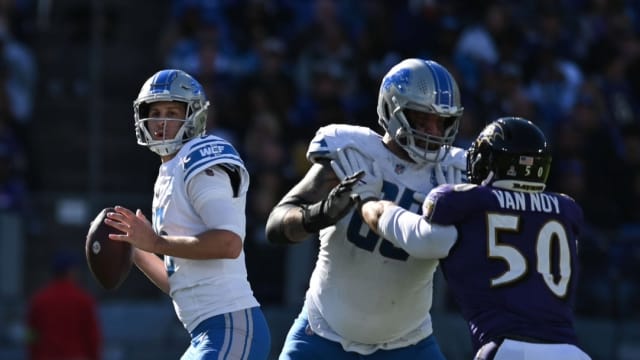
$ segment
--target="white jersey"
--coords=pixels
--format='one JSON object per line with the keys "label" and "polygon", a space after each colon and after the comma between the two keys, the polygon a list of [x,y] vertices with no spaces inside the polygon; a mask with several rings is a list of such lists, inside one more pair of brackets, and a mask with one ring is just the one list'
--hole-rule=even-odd
{"label": "white jersey", "polygon": [[[217,213],[203,214],[197,213],[187,192],[189,181],[197,174],[204,171],[220,171],[218,178],[223,186],[230,186],[229,176],[219,167],[225,167],[239,174],[240,181],[235,197],[229,196],[227,201],[220,203],[219,210],[237,214],[237,217],[225,216],[227,223],[216,224],[215,228],[236,232],[244,241],[246,220],[245,215],[246,195],[249,184],[249,175],[236,150],[227,141],[212,135],[191,139],[180,150],[173,159],[161,165],[154,189],[153,210],[153,228],[159,235],[195,235],[210,229],[202,219],[207,218],[216,219]],[[169,276],[170,293],[177,316],[188,331],[192,331],[201,321],[213,316],[248,308],[258,306],[247,278],[244,251],[238,258],[230,259],[193,260],[164,255],[165,267]]]}
{"label": "white jersey", "polygon": [[[309,321],[314,332],[328,339],[341,343],[345,350],[368,354],[380,349],[391,349],[412,345],[432,334],[430,311],[432,300],[433,276],[439,261],[412,257],[389,241],[379,237],[364,223],[357,212],[352,211],[336,224],[320,231],[320,247],[317,262],[311,277],[305,302],[309,315]],[[335,153],[338,148],[350,146],[357,148],[378,161],[384,180],[382,198],[393,201],[400,206],[420,214],[423,197],[437,184],[433,165],[420,165],[399,158],[384,146],[381,136],[368,128],[348,125],[330,125],[319,129],[308,148],[307,157],[314,162],[320,158],[335,158]],[[452,148],[441,164],[444,168],[453,164],[462,170],[466,166],[465,153],[462,149]]]}

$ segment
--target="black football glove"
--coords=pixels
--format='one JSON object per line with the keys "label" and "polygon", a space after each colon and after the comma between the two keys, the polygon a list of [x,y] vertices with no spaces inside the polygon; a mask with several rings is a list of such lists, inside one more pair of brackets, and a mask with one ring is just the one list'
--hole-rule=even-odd
{"label": "black football glove", "polygon": [[314,204],[303,207],[303,226],[307,232],[314,233],[323,228],[333,225],[350,211],[356,202],[352,197],[352,189],[365,174],[363,170],[358,172],[345,178],[331,190],[326,199]]}

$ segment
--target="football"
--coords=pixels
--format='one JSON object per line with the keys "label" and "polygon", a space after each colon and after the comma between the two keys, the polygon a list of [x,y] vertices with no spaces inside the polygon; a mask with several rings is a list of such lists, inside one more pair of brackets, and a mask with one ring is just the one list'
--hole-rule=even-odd
{"label": "football", "polygon": [[107,290],[112,290],[117,288],[127,277],[132,266],[132,246],[126,242],[111,240],[107,237],[111,233],[122,233],[122,232],[104,223],[107,212],[115,211],[111,206],[102,210],[91,223],[86,237],[85,246],[85,253],[88,266],[93,276],[102,287]]}

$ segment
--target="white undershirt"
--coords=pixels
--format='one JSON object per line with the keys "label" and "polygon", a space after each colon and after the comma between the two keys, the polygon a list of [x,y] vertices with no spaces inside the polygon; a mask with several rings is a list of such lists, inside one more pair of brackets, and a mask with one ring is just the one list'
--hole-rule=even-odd
{"label": "white undershirt", "polygon": [[378,232],[386,239],[390,241],[396,246],[401,248],[412,256],[420,258],[438,259],[446,257],[457,239],[457,229],[451,225],[446,226],[434,224],[430,224],[425,218],[420,215],[406,210],[398,206],[387,207],[380,217],[378,223]]}

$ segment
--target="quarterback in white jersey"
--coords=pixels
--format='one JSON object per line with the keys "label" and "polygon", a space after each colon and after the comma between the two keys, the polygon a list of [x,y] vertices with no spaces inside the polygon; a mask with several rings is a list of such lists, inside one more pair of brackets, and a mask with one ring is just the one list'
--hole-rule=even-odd
{"label": "quarterback in white jersey", "polygon": [[[172,298],[176,314],[192,337],[192,342],[182,359],[266,359],[270,349],[270,333],[263,314],[248,282],[243,247],[246,225],[245,209],[249,175],[240,156],[231,144],[219,137],[204,134],[208,104],[199,83],[184,71],[168,69],[159,71],[145,82],[134,104],[136,132],[139,144],[146,146],[159,155],[162,161],[154,189],[152,223],[139,210],[135,212],[117,205],[114,212],[107,214],[106,223],[124,232],[124,235],[110,234],[111,239],[130,242],[134,247],[134,263],[155,284]],[[155,255],[164,255],[164,262]]]}
{"label": "quarterback in white jersey", "polygon": [[369,229],[355,209],[351,189],[356,183],[367,179],[348,177],[339,168],[348,169],[344,154],[353,151],[364,154],[362,158],[376,165],[382,180],[382,193],[371,195],[392,201],[409,210],[419,212],[425,195],[434,187],[441,183],[462,181],[462,171],[466,166],[464,150],[452,146],[463,110],[457,85],[450,73],[436,62],[419,59],[406,59],[392,68],[382,81],[378,103],[379,121],[385,131],[384,137],[368,128],[350,125],[330,125],[319,129],[309,145],[306,157],[314,164],[303,179],[289,191],[271,213],[267,225],[267,238],[274,243],[296,243],[308,238],[310,233],[319,232],[320,244],[318,259],[311,277],[303,309],[288,333],[279,359],[305,359],[312,355],[314,359],[353,359],[370,356],[380,359],[444,359],[434,336],[429,312],[432,300],[433,277],[438,261],[415,258]]}

